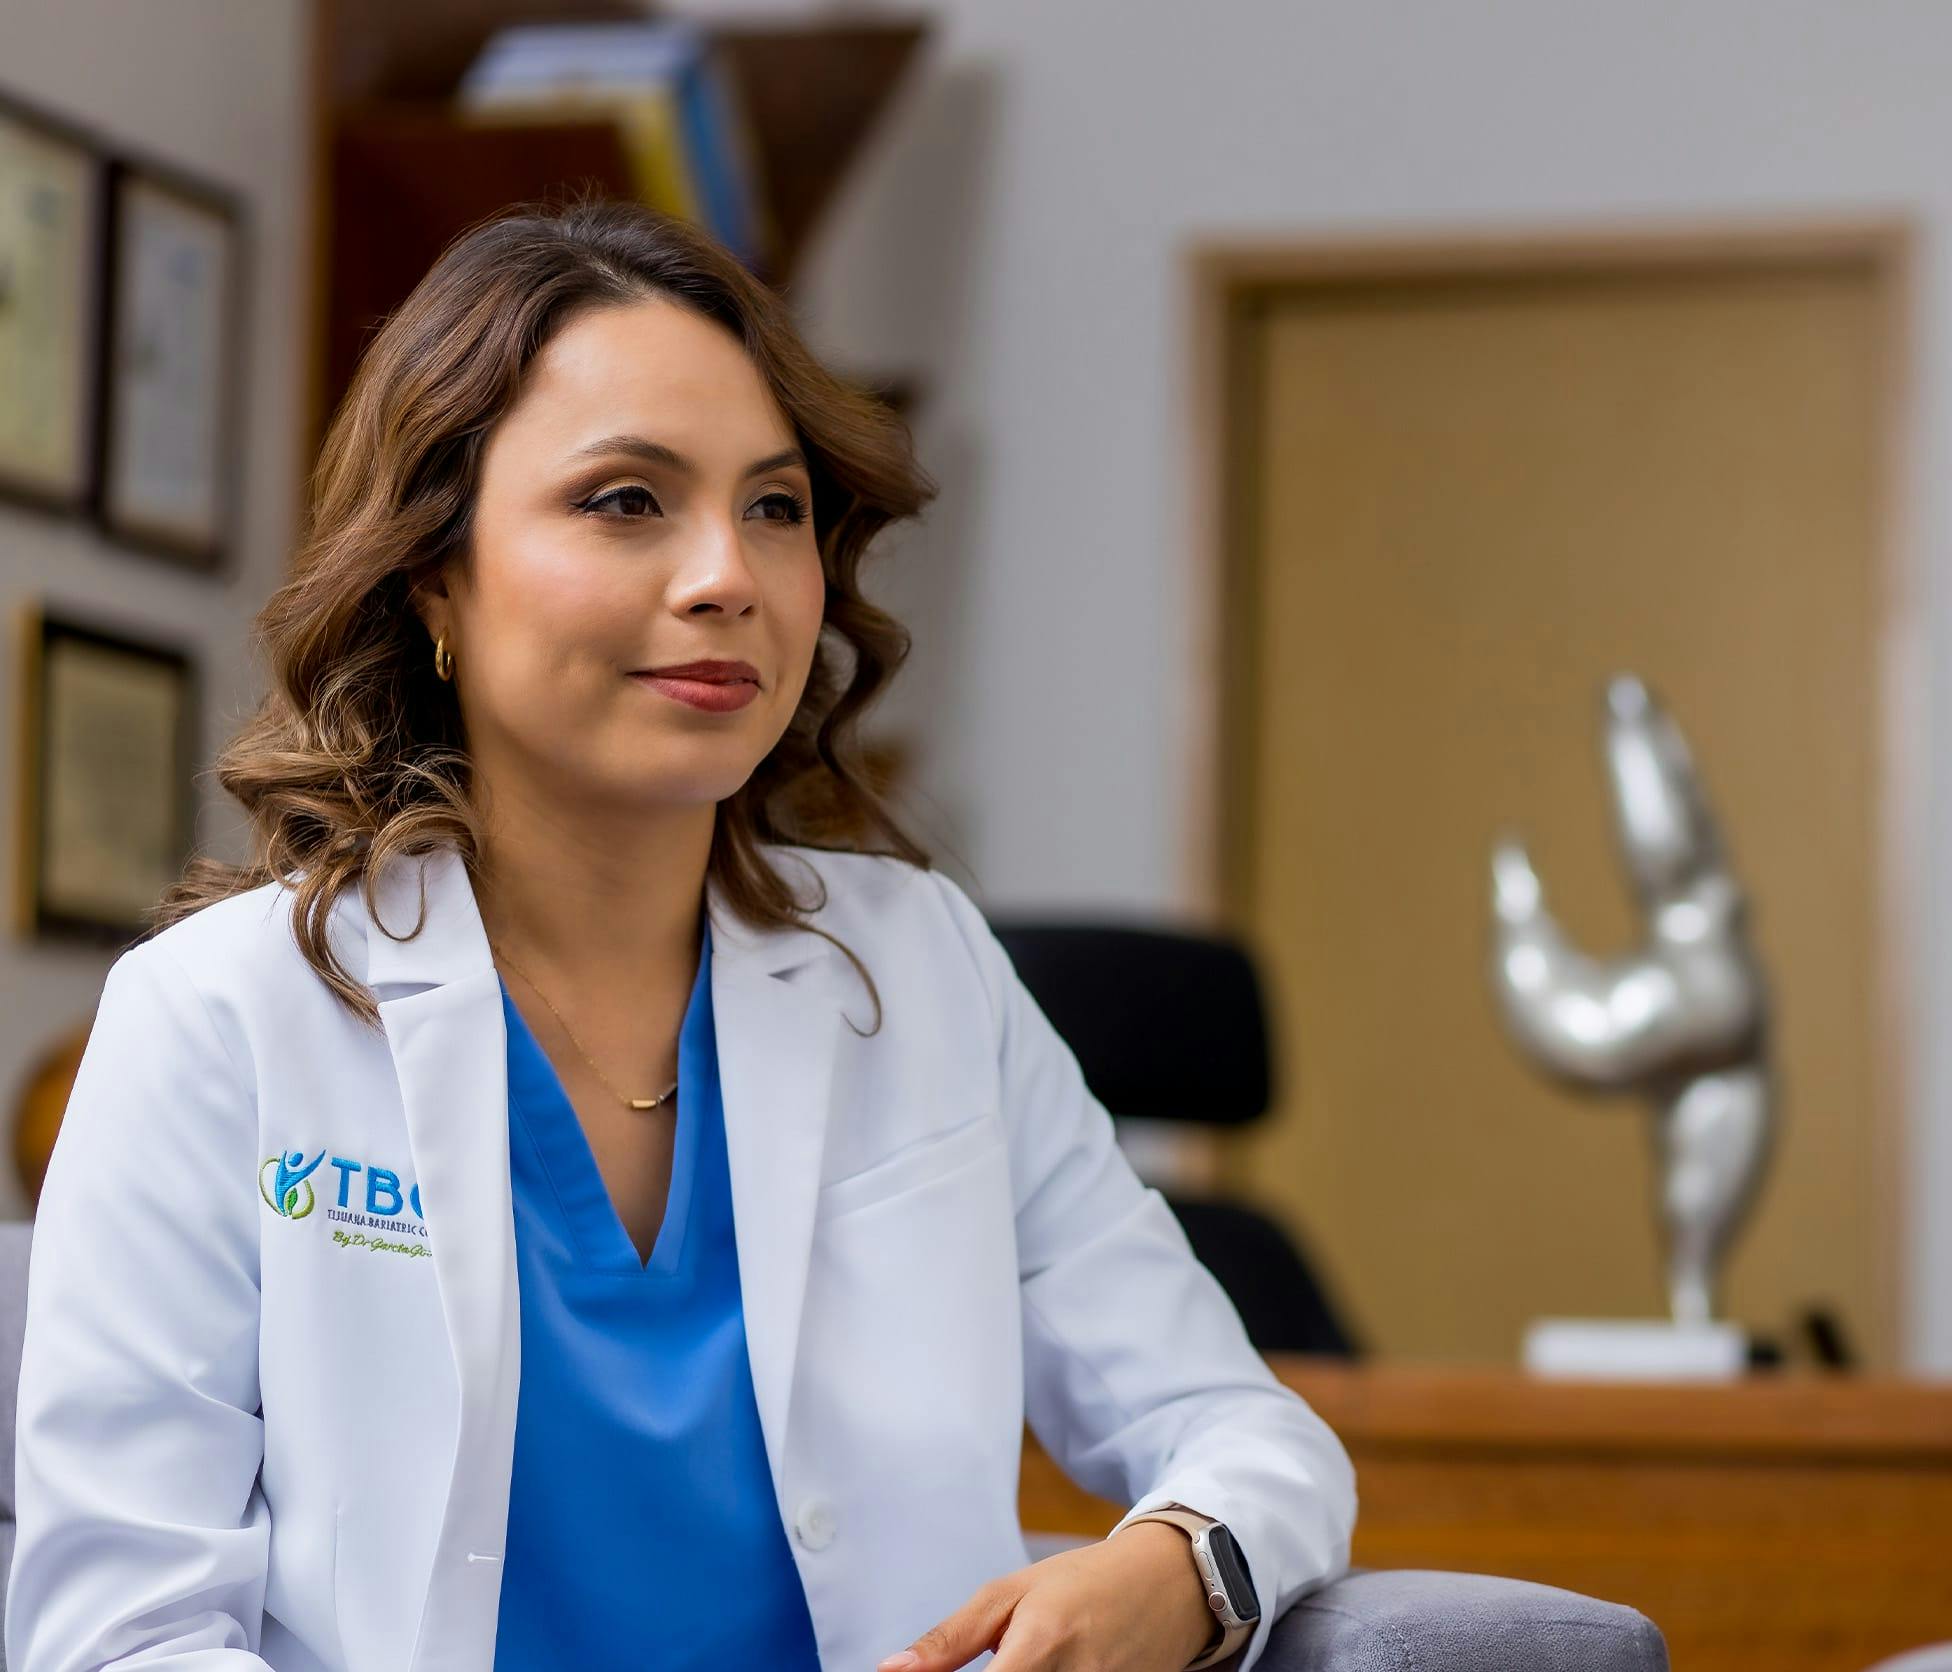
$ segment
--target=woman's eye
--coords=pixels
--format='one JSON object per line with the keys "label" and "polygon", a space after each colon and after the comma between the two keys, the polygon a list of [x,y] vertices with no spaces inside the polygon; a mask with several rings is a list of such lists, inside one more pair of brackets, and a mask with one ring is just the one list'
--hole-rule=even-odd
{"label": "woman's eye", "polygon": [[[641,520],[642,515],[657,512],[656,503],[647,489],[633,484],[615,489],[587,501],[582,508],[586,511],[623,520]],[[603,511],[598,508],[611,506],[611,510]]]}
{"label": "woman's eye", "polygon": [[756,503],[763,507],[773,507],[783,514],[762,519],[771,520],[787,525],[796,525],[806,521],[807,507],[805,499],[797,494],[781,491],[766,496]]}

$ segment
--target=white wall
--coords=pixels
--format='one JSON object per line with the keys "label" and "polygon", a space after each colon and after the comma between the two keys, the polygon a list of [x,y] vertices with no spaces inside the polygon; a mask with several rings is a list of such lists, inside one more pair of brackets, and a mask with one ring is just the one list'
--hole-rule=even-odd
{"label": "white wall", "polygon": [[[298,505],[303,289],[306,279],[307,9],[302,0],[171,0],[166,4],[133,4],[126,0],[0,0],[0,86],[100,133],[243,194],[249,215],[248,344],[242,392],[239,558],[231,574],[217,580],[116,548],[81,523],[0,504],[0,612],[28,600],[189,643],[201,660],[205,764],[254,702],[261,685],[247,643],[249,620],[278,579],[290,550]],[[21,1078],[50,1040],[91,1016],[109,959],[102,952],[0,938],[0,1107],[10,1107]],[[18,682],[11,643],[0,656],[0,780],[11,808],[16,768]],[[212,851],[241,858],[237,824],[215,784],[204,784],[199,840]],[[0,1167],[0,1216],[21,1217],[27,1208],[7,1169]],[[12,818],[0,822],[0,875],[13,876],[15,832]]]}
{"label": "white wall", "polygon": [[[1909,965],[1914,992],[1907,1322],[1914,1365],[1952,1372],[1952,1034],[1934,1024],[1952,996],[1952,807],[1932,760],[1952,733],[1952,600],[1942,579],[1952,542],[1946,423],[1952,287],[1939,256],[1952,208],[1951,8],[1898,0],[1480,1],[1176,4],[1073,0],[943,0],[932,57],[891,113],[796,288],[816,341],[838,361],[918,366],[931,389],[917,432],[945,487],[931,526],[910,537],[886,595],[917,618],[917,689],[933,739],[929,789],[990,904],[1171,905],[1178,875],[1176,792],[1186,773],[1188,634],[1180,599],[1186,485],[1179,245],[1197,234],[1313,234],[1612,226],[1641,217],[1747,218],[1894,211],[1916,216],[1923,236],[1905,535],[1921,581],[1908,605],[1925,654],[1918,724],[1905,736],[1919,884]],[[750,12],[752,0],[689,8]]]}

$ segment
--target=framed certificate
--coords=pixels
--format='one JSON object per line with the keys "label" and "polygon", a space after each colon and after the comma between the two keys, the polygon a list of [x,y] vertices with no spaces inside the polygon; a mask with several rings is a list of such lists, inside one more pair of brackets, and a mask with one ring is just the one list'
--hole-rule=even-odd
{"label": "framed certificate", "polygon": [[110,163],[108,197],[107,317],[104,332],[99,515],[106,532],[124,542],[206,571],[224,567],[232,535],[238,394],[243,326],[243,210],[237,197],[158,166],[117,156]]}
{"label": "framed certificate", "polygon": [[107,162],[85,134],[0,95],[0,495],[61,510],[82,510],[92,499],[98,374],[98,324],[103,275]]}
{"label": "framed certificate", "polygon": [[124,945],[148,930],[146,914],[181,875],[194,842],[194,755],[198,700],[193,659],[188,651],[55,615],[26,604],[17,619],[22,673],[17,914],[19,933]]}

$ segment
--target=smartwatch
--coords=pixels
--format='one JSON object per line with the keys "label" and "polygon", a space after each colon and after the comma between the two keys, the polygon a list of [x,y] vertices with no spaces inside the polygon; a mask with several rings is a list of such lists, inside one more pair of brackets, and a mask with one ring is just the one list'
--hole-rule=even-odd
{"label": "smartwatch", "polygon": [[1126,1525],[1147,1521],[1162,1521],[1180,1528],[1190,1537],[1193,1558],[1221,1633],[1219,1640],[1188,1665],[1186,1672],[1211,1666],[1235,1653],[1250,1637],[1262,1613],[1243,1552],[1224,1523],[1175,1503],[1134,1516]]}

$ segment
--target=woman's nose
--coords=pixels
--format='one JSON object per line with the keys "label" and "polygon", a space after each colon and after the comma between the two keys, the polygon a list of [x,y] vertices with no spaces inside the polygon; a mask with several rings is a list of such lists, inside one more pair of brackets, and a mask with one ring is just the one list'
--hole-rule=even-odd
{"label": "woman's nose", "polygon": [[687,614],[704,607],[715,607],[731,615],[753,607],[759,596],[758,578],[748,556],[739,525],[728,516],[720,515],[700,521],[692,539],[688,540],[671,588],[672,607]]}

